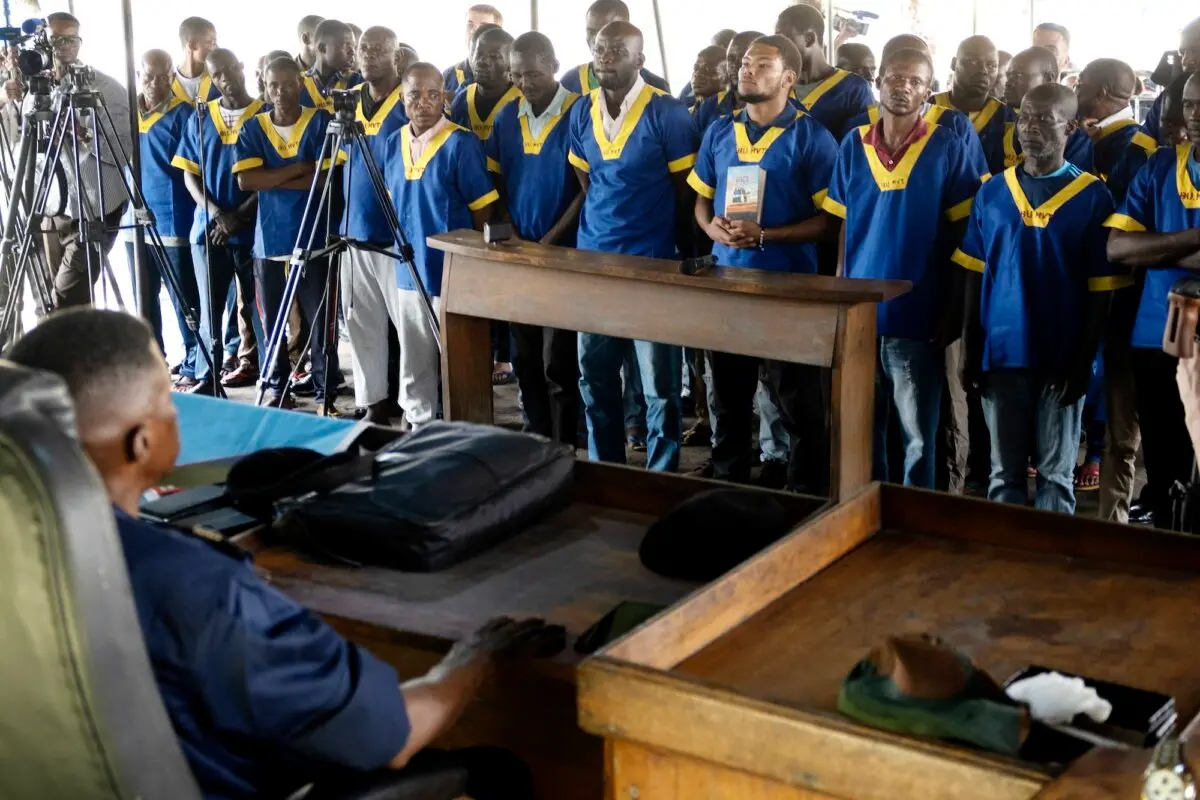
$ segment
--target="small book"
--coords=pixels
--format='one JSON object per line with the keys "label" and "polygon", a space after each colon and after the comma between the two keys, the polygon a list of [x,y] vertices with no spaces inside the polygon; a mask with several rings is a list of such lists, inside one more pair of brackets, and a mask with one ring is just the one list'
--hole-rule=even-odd
{"label": "small book", "polygon": [[762,168],[754,165],[730,166],[727,172],[726,188],[725,217],[732,220],[746,220],[761,222],[762,208],[762,200],[767,174]]}

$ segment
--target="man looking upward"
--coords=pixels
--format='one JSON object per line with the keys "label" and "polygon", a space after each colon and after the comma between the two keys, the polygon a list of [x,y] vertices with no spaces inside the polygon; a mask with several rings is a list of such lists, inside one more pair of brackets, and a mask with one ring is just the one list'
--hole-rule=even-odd
{"label": "man looking upward", "polygon": [[319,108],[332,113],[333,109],[331,94],[332,90],[343,90],[355,87],[362,82],[362,76],[353,70],[356,44],[354,34],[348,25],[337,20],[326,20],[318,26],[314,36],[316,44],[316,59],[313,67],[304,74],[300,101],[302,106]]}
{"label": "man looking upward", "polygon": [[738,92],[739,74],[743,59],[751,44],[764,35],[757,31],[745,31],[736,34],[730,42],[725,55],[726,73],[728,77],[727,86],[703,102],[697,109],[694,116],[698,134],[702,135],[713,122],[722,117],[730,115],[746,104]]}
{"label": "man looking upward", "polygon": [[312,68],[316,62],[317,50],[315,36],[318,26],[326,19],[318,15],[308,15],[301,19],[297,27],[297,36],[300,43],[300,49],[294,60],[301,68],[305,73]]}
{"label": "man looking upward", "polygon": [[189,17],[182,22],[179,29],[179,37],[182,49],[182,53],[172,81],[171,89],[174,95],[193,104],[207,102],[216,98],[218,94],[205,67],[205,62],[208,56],[217,46],[217,34],[214,24],[200,17]]}
{"label": "man looking upward", "polygon": [[841,274],[849,278],[900,279],[913,282],[912,292],[879,305],[877,331],[881,342],[876,384],[875,468],[877,479],[887,479],[887,425],[894,406],[900,421],[905,454],[904,484],[932,488],[935,480],[935,445],[946,373],[945,348],[960,335],[965,276],[949,274],[948,256],[959,241],[981,178],[958,138],[946,128],[924,121],[923,111],[933,77],[933,64],[922,51],[901,49],[884,59],[881,77],[881,116],[878,123],[853,130],[842,140],[838,164],[824,209],[844,220]]}
{"label": "man looking upward", "polygon": [[453,98],[461,88],[475,81],[470,61],[478,30],[482,25],[490,25],[503,28],[503,15],[495,6],[484,4],[470,6],[465,15],[466,46],[468,50],[467,59],[445,70],[443,74],[445,89],[448,97]]}
{"label": "man looking upward", "polygon": [[1091,376],[1091,367],[1104,333],[1112,291],[1132,283],[1126,270],[1111,266],[1106,255],[1107,232],[1103,225],[1113,212],[1112,198],[1102,182],[1064,159],[1068,131],[1078,112],[1075,96],[1065,87],[1049,82],[1026,93],[1018,127],[1027,159],[984,186],[976,198],[967,233],[953,260],[969,272],[966,329],[969,372],[981,384],[984,411],[990,433],[992,466],[988,496],[993,501],[1025,505],[1028,501],[1028,468],[1031,463],[1038,469],[1036,508],[1070,514],[1075,512],[1075,471],[1081,432],[1084,398]]}
{"label": "man looking upward", "polygon": [[[771,36],[757,39],[747,51],[740,70],[739,93],[746,101],[745,109],[715,121],[706,133],[688,183],[696,190],[695,220],[714,242],[713,254],[721,266],[746,267],[770,271],[818,274],[817,242],[835,236],[838,221],[820,210],[836,163],[838,148],[830,133],[809,115],[797,111],[789,102],[790,91],[802,67],[801,54],[787,37]],[[781,412],[790,447],[788,486],[822,496],[829,490],[826,392],[822,369],[808,366],[767,362],[769,393]],[[749,480],[752,406],[758,381],[760,360],[712,351],[710,358],[716,423],[713,450],[713,477],[743,483]],[[761,222],[726,217],[729,169],[755,163],[770,175],[761,198]]]}
{"label": "man looking upward", "polygon": [[1040,23],[1034,30],[1032,38],[1032,46],[1043,48],[1051,52],[1054,56],[1057,69],[1053,82],[1058,82],[1061,76],[1071,68],[1070,48],[1071,42],[1071,34],[1065,26],[1053,23]]}
{"label": "man looking upward", "polygon": [[[583,195],[568,160],[570,142],[569,112],[580,97],[567,91],[554,79],[559,67],[550,39],[535,31],[518,37],[510,53],[510,70],[521,100],[499,111],[492,134],[485,144],[489,167],[519,239],[553,245],[574,247]],[[576,332],[514,323],[511,328],[516,345],[515,369],[523,400],[529,431],[574,446],[577,439],[579,404],[579,380]]]}
{"label": "man looking upward", "polygon": [[[595,38],[593,53],[595,72],[602,87],[577,102],[570,112],[571,142],[569,156],[586,196],[581,217],[578,244],[579,249],[663,258],[690,253],[694,200],[685,180],[695,161],[696,136],[691,117],[679,101],[647,84],[641,76],[644,61],[642,32],[630,24],[619,20],[603,28]],[[590,459],[616,463],[625,462],[620,371],[627,340],[581,332],[579,337],[580,385],[588,422]],[[651,470],[674,471],[678,467],[682,433],[681,381],[682,359],[680,348],[640,340],[634,344],[648,412],[648,465]]]}
{"label": "man looking upward", "polygon": [[450,119],[457,124],[474,132],[479,139],[486,142],[491,134],[497,113],[509,104],[520,99],[520,92],[511,83],[509,77],[509,59],[513,38],[510,34],[499,28],[490,28],[481,32],[476,39],[471,61],[475,82],[467,86],[456,95],[451,105]]}
{"label": "man looking upward", "polygon": [[798,100],[803,109],[820,121],[839,142],[848,129],[850,120],[875,104],[875,98],[868,83],[858,76],[829,64],[824,52],[825,20],[820,11],[808,5],[797,5],[786,8],[777,19],[775,33],[788,37],[797,47],[804,58],[803,72],[792,96]]}
{"label": "man looking upward", "polygon": [[999,71],[998,49],[987,36],[971,36],[961,42],[951,64],[955,78],[950,91],[933,95],[934,105],[950,108],[967,114],[977,134],[991,173],[1000,174],[1004,169],[1004,140],[1006,116],[1004,106],[1000,101],[991,96]]}
{"label": "man looking upward", "polygon": [[[587,44],[590,52],[594,53],[594,44],[600,30],[614,22],[622,22],[629,23],[631,19],[629,9],[624,0],[596,0],[587,10],[585,19]],[[562,85],[570,91],[580,94],[588,94],[601,86],[592,61],[567,71],[562,77]],[[669,86],[665,80],[651,72],[643,66],[640,71],[640,76],[646,84],[669,94]]]}
{"label": "man looking upward", "polygon": [[[1032,89],[1047,83],[1057,83],[1058,65],[1052,52],[1043,47],[1035,46],[1015,55],[1009,69],[1006,90],[1006,101],[1007,105],[1003,149],[1006,169],[1023,161],[1020,139],[1017,135],[1017,111],[1021,108],[1025,94]],[[1077,122],[1072,121],[1066,149],[1066,159],[1087,173],[1094,171],[1094,151],[1091,140]]]}
{"label": "man looking upward", "polygon": [[[365,421],[386,426],[389,422],[388,321],[399,330],[402,323],[399,292],[396,281],[396,261],[359,243],[386,249],[395,245],[394,235],[368,176],[363,152],[358,146],[348,147],[348,165],[344,170],[345,209],[340,230],[351,246],[340,274],[344,315],[352,347],[354,367],[353,372],[356,406],[367,409]],[[365,82],[358,96],[358,119],[362,123],[371,154],[382,170],[386,141],[407,123],[402,87],[395,60],[397,41],[394,31],[381,27],[368,28],[359,41],[358,58]]]}

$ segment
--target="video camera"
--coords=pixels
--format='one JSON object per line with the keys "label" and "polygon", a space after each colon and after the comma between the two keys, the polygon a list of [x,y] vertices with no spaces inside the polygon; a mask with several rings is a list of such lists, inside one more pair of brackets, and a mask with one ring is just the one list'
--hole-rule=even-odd
{"label": "video camera", "polygon": [[0,40],[9,48],[18,47],[20,51],[17,61],[19,71],[27,78],[51,71],[53,64],[53,50],[50,44],[48,30],[44,19],[33,18],[24,21],[20,27],[8,27],[0,28]]}
{"label": "video camera", "polygon": [[335,116],[347,116],[352,120],[357,114],[360,95],[360,91],[356,89],[335,89],[330,92],[330,98]]}
{"label": "video camera", "polygon": [[1178,282],[1173,286],[1169,295],[1169,307],[1166,328],[1164,332],[1163,349],[1166,353],[1181,358],[1194,358],[1197,354],[1197,343],[1200,339],[1200,333],[1197,329],[1200,318],[1200,279],[1186,278]]}

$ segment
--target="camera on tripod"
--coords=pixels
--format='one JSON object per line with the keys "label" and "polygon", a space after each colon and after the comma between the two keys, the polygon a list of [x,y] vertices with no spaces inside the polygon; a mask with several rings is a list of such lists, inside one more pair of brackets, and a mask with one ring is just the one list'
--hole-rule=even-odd
{"label": "camera on tripod", "polygon": [[1181,358],[1194,358],[1197,354],[1197,343],[1200,339],[1198,324],[1200,320],[1200,279],[1186,278],[1176,283],[1170,291],[1167,324],[1164,332],[1163,349],[1166,353]]}
{"label": "camera on tripod", "polygon": [[53,65],[53,51],[44,19],[28,19],[19,27],[8,27],[0,28],[0,41],[10,48],[17,46],[20,50],[17,61],[18,69],[27,80],[49,72]]}
{"label": "camera on tripod", "polygon": [[330,93],[330,100],[333,107],[333,111],[336,116],[345,117],[352,119],[356,117],[360,95],[360,91],[356,89],[333,89]]}

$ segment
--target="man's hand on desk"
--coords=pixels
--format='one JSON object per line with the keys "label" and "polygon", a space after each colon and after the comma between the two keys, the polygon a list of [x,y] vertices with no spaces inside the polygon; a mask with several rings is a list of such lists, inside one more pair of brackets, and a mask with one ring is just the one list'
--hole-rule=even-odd
{"label": "man's hand on desk", "polygon": [[442,664],[451,668],[477,660],[490,660],[500,657],[535,657],[552,655],[565,647],[565,630],[560,626],[552,626],[539,619],[514,620],[505,616],[490,621],[470,636],[454,645]]}

